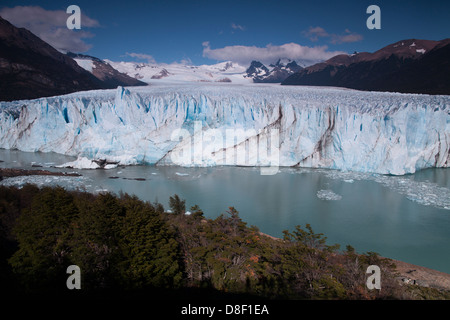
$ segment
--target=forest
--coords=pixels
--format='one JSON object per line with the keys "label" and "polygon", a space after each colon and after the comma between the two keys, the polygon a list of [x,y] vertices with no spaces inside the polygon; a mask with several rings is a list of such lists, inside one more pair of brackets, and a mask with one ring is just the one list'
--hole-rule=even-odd
{"label": "forest", "polygon": [[[0,292],[10,297],[63,298],[109,298],[210,298],[313,299],[354,300],[443,298],[441,293],[429,289],[426,293],[399,282],[393,262],[373,252],[359,254],[348,244],[344,250],[338,245],[328,245],[326,236],[314,232],[310,225],[296,226],[291,230],[285,230],[282,240],[263,234],[254,226],[249,226],[241,219],[237,210],[233,207],[213,219],[206,218],[204,212],[197,205],[187,209],[184,200],[177,195],[170,197],[169,210],[159,203],[144,202],[132,195],[107,193],[93,194],[82,191],[68,191],[61,187],[39,187],[27,185],[21,188],[0,186]],[[369,290],[366,285],[368,265],[380,266],[382,290]],[[66,284],[69,265],[77,265],[81,271],[81,290],[69,290]]]}

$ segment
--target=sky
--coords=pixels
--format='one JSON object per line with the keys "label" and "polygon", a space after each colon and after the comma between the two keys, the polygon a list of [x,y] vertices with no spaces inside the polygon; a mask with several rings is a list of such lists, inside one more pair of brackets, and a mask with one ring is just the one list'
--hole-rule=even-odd
{"label": "sky", "polygon": [[[282,57],[310,64],[314,61],[327,59],[339,53],[373,52],[387,45],[401,40],[414,38],[419,39],[440,40],[450,37],[450,1],[358,0],[352,1],[310,0],[306,1],[230,0],[225,1],[209,0],[160,0],[144,1],[64,0],[54,1],[2,0],[0,4],[0,15],[18,27],[25,27],[59,50],[76,52],[114,61],[136,61],[156,63],[187,63],[195,65],[215,63],[228,60],[247,65],[254,59],[266,63],[273,63]],[[70,15],[66,11],[70,5],[77,5],[81,10],[81,30],[69,30],[65,24]],[[381,29],[369,29],[365,23],[372,14],[365,12],[370,5],[377,5],[380,9]]]}

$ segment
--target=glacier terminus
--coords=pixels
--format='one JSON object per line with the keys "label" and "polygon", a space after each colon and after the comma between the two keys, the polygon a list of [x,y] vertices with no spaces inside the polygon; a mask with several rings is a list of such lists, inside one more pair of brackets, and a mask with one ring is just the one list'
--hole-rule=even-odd
{"label": "glacier terminus", "polygon": [[449,167],[450,157],[450,96],[357,91],[343,88],[297,86],[291,87],[269,84],[175,83],[164,83],[147,86],[87,91],[52,97],[0,103],[0,148],[34,152],[53,152],[78,157],[80,163],[86,160],[104,159],[124,165],[143,164],[195,166],[209,166],[226,165],[325,168],[351,171],[398,175],[413,173],[421,169],[435,167]]}

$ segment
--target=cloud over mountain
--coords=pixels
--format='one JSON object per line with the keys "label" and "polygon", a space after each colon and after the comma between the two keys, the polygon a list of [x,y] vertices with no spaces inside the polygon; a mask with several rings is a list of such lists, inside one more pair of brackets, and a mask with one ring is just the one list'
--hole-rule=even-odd
{"label": "cloud over mountain", "polygon": [[17,6],[12,8],[5,7],[0,12],[0,16],[7,20],[17,27],[28,29],[40,38],[55,48],[62,51],[85,52],[89,50],[92,46],[84,41],[95,36],[92,33],[83,29],[87,28],[100,27],[99,22],[81,13],[81,30],[69,30],[66,25],[66,21],[70,15],[62,10],[47,10],[37,6]]}
{"label": "cloud over mountain", "polygon": [[289,59],[297,61],[301,61],[302,64],[309,65],[313,64],[317,62],[326,60],[336,55],[344,53],[340,51],[328,51],[328,46],[318,46],[312,47],[304,46],[294,43],[287,43],[279,46],[270,44],[264,47],[237,45],[214,49],[210,48],[210,43],[207,41],[203,43],[203,57],[219,61],[233,61],[243,65],[247,65],[254,60],[260,61],[267,64],[272,63],[280,59]]}
{"label": "cloud over mountain", "polygon": [[141,60],[146,60],[148,64],[149,63],[156,63],[155,59],[151,55],[142,53],[132,53],[126,52],[126,54],[124,55],[128,56]]}
{"label": "cloud over mountain", "polygon": [[328,39],[330,43],[335,44],[350,43],[360,41],[364,38],[362,35],[352,32],[348,29],[345,29],[345,32],[342,34],[329,33],[323,28],[318,26],[316,27],[311,27],[307,30],[302,32],[303,35],[307,37],[311,41],[315,42],[319,40],[319,38],[324,38]]}

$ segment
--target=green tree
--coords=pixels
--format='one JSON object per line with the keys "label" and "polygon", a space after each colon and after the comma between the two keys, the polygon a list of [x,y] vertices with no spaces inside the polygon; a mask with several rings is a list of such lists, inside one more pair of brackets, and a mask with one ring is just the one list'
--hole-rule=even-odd
{"label": "green tree", "polygon": [[118,199],[110,193],[102,194],[95,196],[85,193],[77,195],[76,202],[79,209],[79,216],[74,225],[74,235],[72,243],[73,251],[71,255],[72,261],[82,269],[83,273],[82,281],[84,289],[98,289],[111,287],[115,285],[114,281],[115,265],[122,259],[120,251],[118,249],[118,222],[125,212]]}
{"label": "green tree", "polygon": [[330,254],[340,246],[327,246],[326,239],[321,233],[317,234],[313,232],[312,227],[306,223],[306,230],[301,228],[301,226],[297,226],[293,232],[283,231],[286,244],[281,251],[281,259],[280,272],[285,279],[289,282],[289,288],[292,293],[311,298],[329,298],[333,295],[337,298],[346,293],[341,284],[332,277],[332,270],[328,262]]}
{"label": "green tree", "polygon": [[44,188],[33,200],[30,209],[26,209],[18,219],[14,232],[17,238],[19,248],[9,260],[13,270],[20,278],[23,285],[28,289],[39,289],[45,292],[46,288],[65,288],[66,269],[71,263],[69,259],[71,249],[70,242],[73,235],[70,226],[78,212],[73,200],[73,196],[62,188]]}
{"label": "green tree", "polygon": [[124,259],[119,266],[120,275],[125,287],[129,289],[157,288],[173,288],[179,286],[182,280],[183,270],[180,257],[179,245],[175,239],[175,235],[171,232],[159,213],[149,204],[141,201],[135,197],[126,196],[121,202],[125,210],[125,214],[120,221],[120,240],[119,244],[123,254]]}
{"label": "green tree", "polygon": [[183,214],[186,212],[185,200],[181,200],[179,196],[176,193],[174,196],[169,198],[169,206],[173,213],[178,215]]}
{"label": "green tree", "polygon": [[201,208],[197,205],[195,205],[190,208],[191,214],[192,217],[196,219],[200,219],[204,218],[204,213]]}

